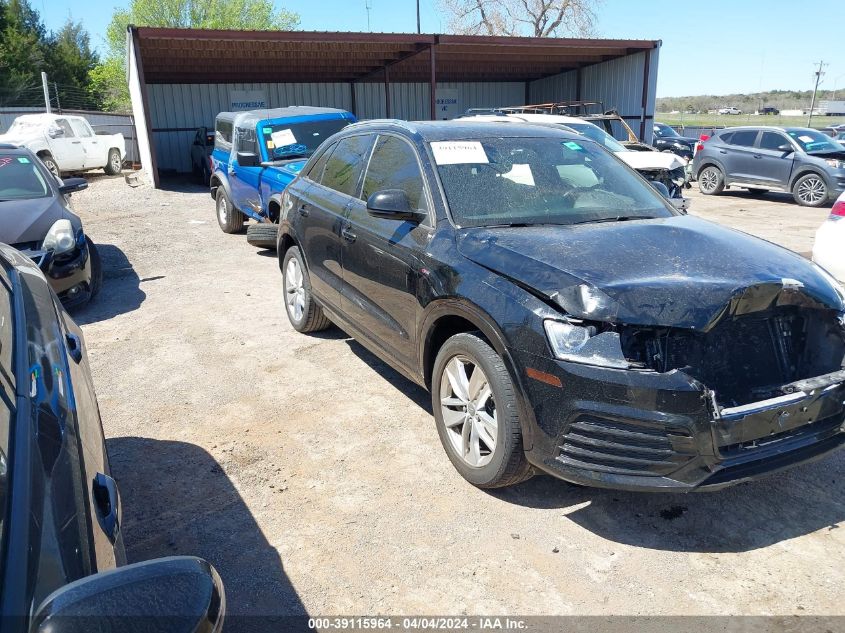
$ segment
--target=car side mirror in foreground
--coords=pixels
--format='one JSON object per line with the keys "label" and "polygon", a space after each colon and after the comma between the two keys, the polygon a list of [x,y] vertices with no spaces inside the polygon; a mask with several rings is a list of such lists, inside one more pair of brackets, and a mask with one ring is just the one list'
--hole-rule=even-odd
{"label": "car side mirror in foreground", "polygon": [[250,152],[237,152],[237,159],[239,167],[256,167],[260,166],[261,161],[258,155],[254,153]]}
{"label": "car side mirror in foreground", "polygon": [[88,187],[88,183],[86,179],[78,177],[63,179],[62,184],[59,188],[60,193],[64,195],[68,195],[72,193],[84,190]]}
{"label": "car side mirror in foreground", "polygon": [[64,586],[47,597],[42,603],[32,620],[29,633],[82,633],[86,631],[97,631],[101,633],[140,633],[150,631],[166,631],[170,633],[218,633],[222,630],[225,611],[225,598],[222,582],[213,567],[204,560],[193,557],[167,557],[125,566],[86,577]]}
{"label": "car side mirror in foreground", "polygon": [[367,204],[367,209],[370,215],[380,218],[398,220],[406,220],[415,222],[419,222],[423,219],[424,214],[417,210],[412,209],[409,199],[405,191],[397,189],[388,189],[375,192],[368,197]]}
{"label": "car side mirror in foreground", "polygon": [[778,146],[777,150],[784,153],[785,154],[791,153],[795,150],[794,149],[790,144],[783,144],[779,146]]}

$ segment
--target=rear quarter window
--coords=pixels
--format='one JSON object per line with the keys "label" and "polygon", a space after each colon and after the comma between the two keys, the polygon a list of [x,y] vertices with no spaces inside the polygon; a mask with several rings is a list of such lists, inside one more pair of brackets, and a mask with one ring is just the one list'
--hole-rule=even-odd
{"label": "rear quarter window", "polygon": [[215,133],[215,147],[220,149],[231,150],[233,130],[233,122],[226,120],[219,120],[216,122]]}
{"label": "rear quarter window", "polygon": [[733,133],[730,143],[735,146],[746,147],[753,147],[755,143],[758,133],[756,130],[746,130],[742,131],[738,131]]}

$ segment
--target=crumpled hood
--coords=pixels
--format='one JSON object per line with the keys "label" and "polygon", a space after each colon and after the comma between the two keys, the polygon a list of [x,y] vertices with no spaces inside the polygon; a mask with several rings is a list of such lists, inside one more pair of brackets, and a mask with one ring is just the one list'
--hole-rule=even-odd
{"label": "crumpled hood", "polygon": [[843,300],[832,281],[823,271],[801,256],[770,243],[688,215],[661,219],[552,227],[472,228],[459,231],[456,244],[461,255],[557,303],[573,317],[599,321],[708,330],[724,315],[763,311],[775,303],[844,310]]}
{"label": "crumpled hood", "polygon": [[615,153],[618,157],[631,167],[638,170],[651,169],[666,169],[671,170],[683,167],[687,164],[682,158],[674,154],[666,152],[649,152],[625,151]]}
{"label": "crumpled hood", "polygon": [[26,200],[13,200],[0,203],[0,242],[8,244],[17,244],[22,242],[41,241],[55,221],[63,218],[70,219],[75,228],[78,228],[79,221],[76,217],[66,211],[58,199],[49,197]]}

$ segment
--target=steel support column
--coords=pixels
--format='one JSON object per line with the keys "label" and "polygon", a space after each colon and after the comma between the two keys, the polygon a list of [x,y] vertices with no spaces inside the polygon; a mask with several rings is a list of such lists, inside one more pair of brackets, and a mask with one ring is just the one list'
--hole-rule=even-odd
{"label": "steel support column", "polygon": [[436,59],[435,48],[436,44],[434,44],[429,47],[430,55],[430,120],[437,120],[436,103]]}
{"label": "steel support column", "polygon": [[649,82],[651,53],[651,49],[644,52],[645,56],[643,76],[642,95],[642,108],[639,137],[641,141],[645,142],[646,121],[649,95]]}
{"label": "steel support column", "polygon": [[385,96],[386,118],[391,118],[391,105],[390,86],[389,69],[389,65],[385,65],[384,70],[384,82]]}

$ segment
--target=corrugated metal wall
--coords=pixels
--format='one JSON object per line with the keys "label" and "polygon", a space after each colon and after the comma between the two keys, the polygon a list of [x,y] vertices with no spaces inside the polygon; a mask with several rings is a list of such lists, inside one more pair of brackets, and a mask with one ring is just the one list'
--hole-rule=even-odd
{"label": "corrugated metal wall", "polygon": [[[269,108],[292,105],[311,105],[352,110],[352,89],[347,83],[279,84],[250,84],[151,84],[147,86],[153,139],[159,169],[190,172],[190,148],[196,129],[202,126],[213,126],[216,114],[229,108],[230,90],[262,90],[266,92]],[[456,89],[460,91],[461,109],[520,104],[525,100],[525,84],[521,82],[493,83],[448,83],[438,82],[438,89]],[[430,99],[428,83],[391,83],[391,117],[410,120],[424,120],[429,118]],[[356,115],[361,119],[382,118],[386,116],[384,83],[355,84]]]}
{"label": "corrugated metal wall", "polygon": [[[88,120],[95,132],[105,132],[111,134],[122,133],[125,139],[127,153],[126,160],[134,162],[140,162],[133,115],[76,110],[63,110],[62,113],[81,116]],[[0,134],[4,133],[19,115],[44,112],[44,108],[34,107],[2,107],[0,111]]]}
{"label": "corrugated metal wall", "polygon": [[[615,108],[626,120],[635,132],[639,134],[642,105],[643,79],[647,52],[641,52],[636,54],[584,67],[581,71],[581,99],[587,101],[595,100],[603,102],[606,108]],[[532,82],[530,86],[531,101],[536,103],[552,101],[576,100],[577,91],[577,71],[570,71],[561,75]],[[657,72],[659,65],[659,47],[650,51],[648,101],[645,115],[653,117],[655,107]],[[651,119],[647,119],[645,142],[650,142],[652,137]]]}

